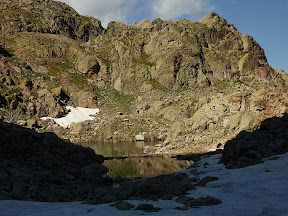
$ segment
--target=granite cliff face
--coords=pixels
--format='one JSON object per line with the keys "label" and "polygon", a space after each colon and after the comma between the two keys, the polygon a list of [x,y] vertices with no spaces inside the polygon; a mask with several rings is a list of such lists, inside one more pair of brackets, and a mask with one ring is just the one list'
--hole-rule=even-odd
{"label": "granite cliff face", "polygon": [[[271,81],[274,76],[274,71],[268,64],[263,50],[252,37],[239,33],[236,28],[225,20],[214,13],[206,15],[200,22],[191,22],[187,20],[167,21],[157,19],[152,22],[145,20],[140,23],[135,23],[132,25],[127,25],[122,23],[112,22],[108,25],[106,33],[92,41],[93,51],[97,53],[108,53],[107,61],[111,64],[104,66],[108,66],[109,76],[105,72],[98,74],[98,79],[121,91],[127,92],[146,88],[151,80],[155,81],[167,88],[172,89],[178,89],[182,87],[193,86],[197,85],[204,86],[214,85],[221,81],[234,81],[241,80],[249,81],[264,80]],[[105,46],[106,42],[103,38],[110,41],[109,46]]]}
{"label": "granite cliff face", "polygon": [[[255,130],[263,120],[275,116],[280,116],[287,112],[287,75],[284,71],[272,69],[267,62],[264,51],[252,37],[241,33],[232,25],[215,13],[209,14],[198,22],[191,22],[185,19],[174,21],[157,19],[153,21],[145,20],[129,25],[112,21],[105,30],[97,19],[80,15],[64,3],[49,0],[1,1],[0,11],[6,11],[0,15],[0,72],[1,76],[0,91],[0,114],[5,121],[36,128],[40,131],[52,131],[64,138],[74,140],[134,141],[137,134],[146,140],[163,140],[161,149],[146,149],[158,153],[207,151],[212,147],[220,146],[243,130]],[[65,115],[67,105],[100,108],[100,112],[96,120],[72,125],[70,129],[63,129],[53,122],[43,122],[39,118],[45,116],[59,117]]]}

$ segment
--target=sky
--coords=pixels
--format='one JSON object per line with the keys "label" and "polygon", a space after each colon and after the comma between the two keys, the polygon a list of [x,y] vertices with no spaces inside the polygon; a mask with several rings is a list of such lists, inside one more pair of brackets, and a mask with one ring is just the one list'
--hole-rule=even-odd
{"label": "sky", "polygon": [[144,19],[154,20],[156,18],[175,20],[181,18],[186,18],[192,21],[198,21],[208,13],[215,12],[232,24],[241,32],[252,36],[260,45],[264,50],[269,64],[275,69],[282,69],[288,74],[288,56],[287,52],[288,48],[288,0],[198,0],[111,0],[59,0],[73,7],[76,11],[82,15],[88,15],[99,19],[105,28],[110,21],[117,21],[131,24],[135,21],[139,22]]}

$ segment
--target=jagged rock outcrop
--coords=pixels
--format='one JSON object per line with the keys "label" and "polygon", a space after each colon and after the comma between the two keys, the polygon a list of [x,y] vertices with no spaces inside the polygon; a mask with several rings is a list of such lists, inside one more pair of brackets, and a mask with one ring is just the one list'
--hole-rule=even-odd
{"label": "jagged rock outcrop", "polygon": [[48,0],[0,0],[0,35],[4,36],[18,32],[31,32],[48,33],[66,36],[76,40],[87,41],[96,37],[104,31],[103,27],[101,25],[100,21],[92,17],[86,16],[80,16],[75,10],[64,3],[58,1]]}
{"label": "jagged rock outcrop", "polygon": [[[272,84],[280,85],[282,81],[276,79],[275,71],[269,66],[263,50],[259,45],[251,36],[243,35],[232,25],[215,13],[211,13],[198,22],[191,22],[187,20],[181,20],[173,21],[157,19],[152,22],[145,21],[131,25],[115,22],[109,23],[106,33],[92,41],[93,46],[92,50],[98,58],[106,59],[100,63],[108,67],[109,75],[107,75],[107,71],[98,74],[98,79],[115,88],[122,91],[129,92],[136,89],[144,90],[143,86],[148,85],[152,81],[159,83],[165,87],[171,89],[178,89],[185,86],[206,85],[214,85],[220,81],[235,81],[239,80],[246,81],[266,80]],[[107,46],[107,40],[111,42]],[[104,52],[107,56],[102,56]]]}

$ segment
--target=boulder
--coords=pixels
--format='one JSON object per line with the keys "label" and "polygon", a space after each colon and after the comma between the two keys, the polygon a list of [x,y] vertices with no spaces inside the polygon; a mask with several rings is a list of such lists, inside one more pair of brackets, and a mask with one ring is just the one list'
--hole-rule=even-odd
{"label": "boulder", "polygon": [[216,177],[206,176],[206,177],[200,180],[196,185],[196,186],[205,187],[207,183],[214,181],[219,180],[218,177]]}
{"label": "boulder", "polygon": [[110,193],[108,193],[102,197],[101,202],[102,203],[110,203],[118,200],[118,196],[117,198],[114,194]]}
{"label": "boulder", "polygon": [[119,199],[125,200],[127,199],[135,193],[137,189],[135,183],[131,181],[124,181],[124,182],[120,184],[120,186],[116,189],[115,194]]}
{"label": "boulder", "polygon": [[[105,186],[111,186],[113,182],[106,178],[102,177],[108,170],[105,166],[100,164],[104,161],[103,156],[95,155],[95,152],[91,149],[65,142],[59,138],[53,133],[38,133],[34,130],[22,127],[18,125],[0,122],[0,152],[1,158],[0,163],[0,188],[6,191],[0,193],[0,199],[30,200],[44,202],[66,202],[87,199],[89,195],[94,193],[95,183],[98,187]],[[107,193],[101,194],[101,198]],[[2,167],[6,167],[3,171]]]}
{"label": "boulder", "polygon": [[142,134],[138,134],[135,136],[135,140],[138,141],[144,141],[145,139],[145,134],[141,133]]}
{"label": "boulder", "polygon": [[222,203],[222,201],[218,199],[214,198],[210,196],[206,196],[208,197],[203,197],[196,199],[191,199],[187,201],[185,205],[189,207],[206,206],[218,205]]}
{"label": "boulder", "polygon": [[100,71],[100,65],[96,59],[88,56],[80,60],[77,64],[77,69],[82,73],[85,75],[90,76],[94,74],[98,74]]}
{"label": "boulder", "polygon": [[274,117],[263,121],[259,129],[254,131],[250,132],[243,131],[234,138],[226,143],[220,161],[226,164],[226,167],[231,168],[236,168],[243,167],[256,164],[261,162],[262,158],[268,157],[279,154],[284,153],[288,151],[288,139],[287,132],[288,114],[286,114],[281,117]]}
{"label": "boulder", "polygon": [[90,179],[99,179],[109,171],[109,169],[105,166],[101,164],[95,163],[96,164],[91,164],[86,166],[82,168],[81,169],[82,172],[85,177],[85,178]]}
{"label": "boulder", "polygon": [[119,210],[125,211],[130,210],[136,206],[132,204],[121,200],[122,201],[118,201],[114,204],[113,204],[109,206],[114,206]]}
{"label": "boulder", "polygon": [[214,198],[210,196],[205,197],[201,197],[196,199],[192,197],[183,196],[179,196],[176,200],[176,202],[178,202],[185,205],[185,206],[190,207],[207,206],[217,205],[222,203],[222,201],[218,199]]}
{"label": "boulder", "polygon": [[161,210],[161,208],[155,207],[151,204],[140,204],[134,209],[137,210],[141,210],[145,212],[157,212]]}

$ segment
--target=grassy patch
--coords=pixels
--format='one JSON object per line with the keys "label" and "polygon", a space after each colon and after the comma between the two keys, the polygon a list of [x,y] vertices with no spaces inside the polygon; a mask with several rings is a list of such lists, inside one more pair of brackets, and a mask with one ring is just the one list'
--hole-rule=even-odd
{"label": "grassy patch", "polygon": [[111,63],[108,56],[103,52],[94,50],[95,51],[91,51],[87,53],[87,55],[94,56],[98,57],[104,65],[106,65],[108,69],[111,65]]}
{"label": "grassy patch", "polygon": [[10,53],[11,55],[15,55],[16,50],[10,48],[6,48],[6,51]]}
{"label": "grassy patch", "polygon": [[90,17],[84,16],[83,15],[80,26],[82,26],[88,23],[90,23]]}
{"label": "grassy patch", "polygon": [[83,88],[88,85],[87,77],[81,74],[75,73],[71,74],[71,77],[72,75],[71,80],[69,80],[70,83],[75,84],[82,88]]}
{"label": "grassy patch", "polygon": [[147,65],[151,67],[154,66],[156,66],[156,63],[152,63],[148,61],[149,56],[144,54],[142,57],[143,58],[139,58],[135,59],[137,58],[132,58],[132,62],[136,65]]}
{"label": "grassy patch", "polygon": [[0,93],[5,93],[8,89],[8,87],[1,83],[0,84]]}
{"label": "grassy patch", "polygon": [[172,94],[174,91],[170,89],[167,88],[161,84],[157,81],[153,79],[151,79],[145,82],[148,82],[146,83],[152,85],[154,89],[162,91],[166,93]]}
{"label": "grassy patch", "polygon": [[70,60],[66,59],[61,63],[63,64],[54,65],[50,67],[49,75],[56,75],[62,72],[63,71],[67,71],[65,70],[74,68],[72,66],[72,62]]}
{"label": "grassy patch", "polygon": [[217,90],[219,91],[226,90],[228,87],[229,89],[229,82],[227,81],[218,81],[218,83],[216,85]]}
{"label": "grassy patch", "polygon": [[112,178],[115,178],[119,176],[124,177],[128,177],[139,176],[140,174],[140,172],[132,165],[130,161],[126,159],[122,163],[117,161],[109,160],[104,162],[104,165],[110,168],[107,174],[105,174]]}
{"label": "grassy patch", "polygon": [[135,99],[135,96],[132,94],[125,94],[117,90],[113,89],[99,89],[100,96],[99,98],[104,101],[105,105],[111,109],[112,109],[117,112],[117,111],[122,112],[129,112],[132,105]]}
{"label": "grassy patch", "polygon": [[81,50],[85,50],[87,48],[84,46],[79,46],[78,48]]}

